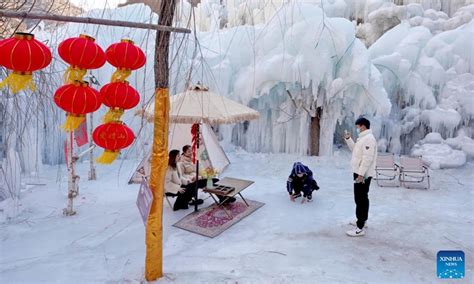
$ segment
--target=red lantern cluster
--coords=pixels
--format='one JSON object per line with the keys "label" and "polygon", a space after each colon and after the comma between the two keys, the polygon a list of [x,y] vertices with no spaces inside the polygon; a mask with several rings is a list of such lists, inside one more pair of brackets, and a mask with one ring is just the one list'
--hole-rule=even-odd
{"label": "red lantern cluster", "polygon": [[101,106],[103,97],[98,91],[90,87],[87,83],[82,81],[88,69],[97,69],[105,64],[105,52],[95,43],[95,39],[89,36],[81,34],[79,37],[69,38],[60,43],[58,47],[58,53],[63,60],[70,65],[65,73],[65,78],[66,84],[58,89],[55,94],[54,100],[57,105],[66,112],[66,121],[62,127],[65,131],[75,131],[85,119],[86,114],[94,112]]}
{"label": "red lantern cluster", "polygon": [[93,133],[93,139],[96,145],[105,149],[104,153],[97,159],[97,163],[109,164],[113,162],[120,153],[120,150],[127,147],[132,144],[135,138],[133,131],[121,122],[120,121],[116,121],[101,125],[96,128]]}
{"label": "red lantern cluster", "polygon": [[106,49],[106,60],[117,69],[112,76],[110,83],[102,87],[100,91],[104,98],[104,103],[109,109],[103,119],[105,123],[97,127],[94,132],[93,138],[96,144],[105,149],[104,153],[97,159],[97,162],[108,164],[115,160],[121,149],[127,147],[133,142],[134,138],[133,132],[120,121],[120,119],[125,110],[130,109],[138,105],[140,98],[139,94],[125,79],[130,75],[132,70],[136,70],[144,65],[146,60],[145,55],[141,49],[134,45],[133,41],[127,40],[121,40],[121,42],[113,44]]}
{"label": "red lantern cluster", "polygon": [[65,85],[61,87],[55,92],[54,101],[57,105],[67,113],[67,118],[62,128],[67,131],[73,131],[85,120],[85,116],[87,113],[91,113],[97,110],[102,105],[103,96],[96,90],[88,86],[86,82],[75,81],[74,83]]}
{"label": "red lantern cluster", "polygon": [[35,86],[32,77],[33,72],[44,68],[50,64],[52,57],[50,50],[42,43],[34,38],[34,34],[24,33],[15,33],[15,35],[11,38],[0,41],[0,65],[12,71],[12,73],[0,83],[0,88],[7,86],[15,93],[28,88],[33,91],[35,90]]}
{"label": "red lantern cluster", "polygon": [[58,47],[58,51],[59,55],[64,61],[70,65],[65,74],[65,78],[66,82],[82,81],[88,69],[96,69],[102,67],[106,61],[105,54],[101,47],[95,43],[95,39],[82,33],[79,37],[69,38],[60,43]]}

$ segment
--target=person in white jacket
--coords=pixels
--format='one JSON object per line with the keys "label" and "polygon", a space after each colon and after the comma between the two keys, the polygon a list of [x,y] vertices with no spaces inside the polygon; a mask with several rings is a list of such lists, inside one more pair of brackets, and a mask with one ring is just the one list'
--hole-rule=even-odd
{"label": "person in white jacket", "polygon": [[196,166],[193,162],[193,153],[191,145],[184,145],[182,149],[182,153],[180,161],[178,165],[180,172],[185,178],[190,179],[195,178],[196,176]]}
{"label": "person in white jacket", "polygon": [[191,201],[195,194],[196,188],[195,181],[195,177],[188,178],[182,175],[179,168],[180,159],[179,150],[171,150],[169,153],[169,157],[168,166],[165,177],[165,192],[170,194],[177,195],[173,210],[188,209],[188,204],[194,205],[194,202],[197,202],[198,204],[202,204],[202,200],[195,201]]}
{"label": "person in white jacket", "polygon": [[369,201],[368,194],[371,181],[375,175],[375,171],[377,155],[377,142],[370,128],[370,121],[363,117],[356,120],[355,125],[356,125],[359,136],[356,142],[353,141],[347,130],[344,138],[348,146],[352,152],[351,166],[353,174],[354,184],[354,198],[356,205],[356,221],[350,224],[356,226],[353,230],[347,231],[347,235],[352,236],[361,236],[365,235],[365,230],[369,209]]}

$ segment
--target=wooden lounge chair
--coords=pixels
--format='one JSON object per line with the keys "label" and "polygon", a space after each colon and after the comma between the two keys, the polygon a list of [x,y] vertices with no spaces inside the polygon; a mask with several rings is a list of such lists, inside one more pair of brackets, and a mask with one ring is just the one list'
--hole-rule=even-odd
{"label": "wooden lounge chair", "polygon": [[377,157],[376,164],[376,179],[377,185],[381,187],[387,186],[391,186],[400,187],[400,178],[399,180],[400,172],[400,167],[395,163],[394,154],[383,154],[379,153]]}
{"label": "wooden lounge chair", "polygon": [[401,156],[400,159],[400,181],[403,186],[407,188],[411,188],[410,185],[417,184],[425,184],[424,188],[429,190],[430,186],[430,179],[429,170],[422,160],[421,156],[417,157]]}

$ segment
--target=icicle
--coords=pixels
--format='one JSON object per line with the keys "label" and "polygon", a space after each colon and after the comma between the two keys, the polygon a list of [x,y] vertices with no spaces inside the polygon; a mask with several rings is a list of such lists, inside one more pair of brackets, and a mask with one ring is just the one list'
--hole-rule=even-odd
{"label": "icicle", "polygon": [[96,159],[96,162],[100,164],[110,164],[117,158],[120,153],[120,151],[117,151],[105,150],[101,156]]}
{"label": "icicle", "polygon": [[7,87],[9,87],[13,93],[17,93],[22,90],[29,89],[34,92],[36,89],[34,82],[33,83],[32,73],[24,72],[18,72],[14,71],[9,75],[1,82],[0,83],[0,88]]}

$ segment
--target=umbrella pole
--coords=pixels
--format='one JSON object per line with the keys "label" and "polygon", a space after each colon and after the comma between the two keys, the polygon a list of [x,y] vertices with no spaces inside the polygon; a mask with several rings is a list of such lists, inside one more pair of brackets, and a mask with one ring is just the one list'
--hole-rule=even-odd
{"label": "umbrella pole", "polygon": [[[199,174],[199,156],[197,160],[196,158],[196,172],[195,191],[195,212],[199,211],[198,210],[198,201],[197,203],[198,197],[198,192]],[[200,136],[200,125],[198,122],[197,127],[196,141],[197,145],[197,154],[199,154]]]}

